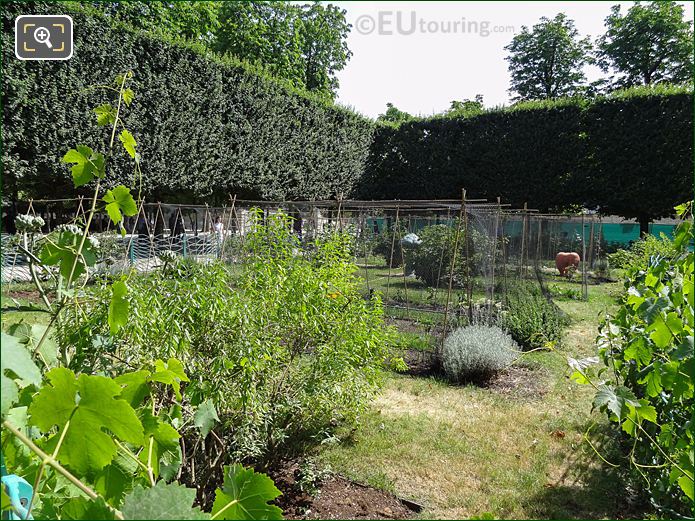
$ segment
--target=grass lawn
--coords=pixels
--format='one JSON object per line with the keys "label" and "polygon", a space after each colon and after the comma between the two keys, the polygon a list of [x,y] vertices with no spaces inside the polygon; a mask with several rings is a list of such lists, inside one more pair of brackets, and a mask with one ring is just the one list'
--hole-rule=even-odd
{"label": "grass lawn", "polygon": [[604,456],[611,457],[612,440],[608,437],[597,438],[607,423],[599,413],[591,414],[592,388],[574,384],[566,377],[566,356],[582,357],[595,355],[594,344],[599,314],[612,306],[621,289],[619,283],[590,287],[589,302],[559,299],[558,303],[572,318],[564,346],[556,351],[532,353],[523,357],[521,363],[543,391],[532,397],[472,386],[453,386],[434,377],[414,377],[392,374],[388,377],[383,390],[355,432],[342,442],[327,446],[319,452],[320,461],[348,477],[420,502],[426,507],[420,517],[464,519],[490,512],[497,518],[613,518],[626,516],[625,487],[619,474],[601,462],[582,437],[588,427],[597,421],[592,433],[592,442],[602,447]]}

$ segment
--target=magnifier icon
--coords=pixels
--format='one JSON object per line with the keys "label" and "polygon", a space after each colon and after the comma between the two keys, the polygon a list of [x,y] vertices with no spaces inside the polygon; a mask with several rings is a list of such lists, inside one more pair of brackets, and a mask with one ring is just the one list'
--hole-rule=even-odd
{"label": "magnifier icon", "polygon": [[42,26],[37,28],[34,32],[34,37],[37,42],[44,44],[50,49],[53,47],[50,41],[50,34],[49,30]]}

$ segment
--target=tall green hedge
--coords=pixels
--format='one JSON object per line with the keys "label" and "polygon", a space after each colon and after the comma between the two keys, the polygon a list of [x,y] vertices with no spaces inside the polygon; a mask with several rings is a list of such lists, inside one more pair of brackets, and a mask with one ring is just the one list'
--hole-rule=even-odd
{"label": "tall green hedge", "polygon": [[672,213],[673,207],[693,198],[693,94],[691,89],[666,87],[652,89],[638,88],[601,99],[589,106],[584,113],[582,125],[587,141],[588,154],[583,171],[579,169],[578,184],[583,193],[582,201],[591,206],[599,206],[603,212],[638,219],[644,233],[649,219]]}
{"label": "tall green hedge", "polygon": [[518,205],[527,202],[547,207],[565,204],[568,194],[562,193],[568,177],[584,153],[584,141],[579,138],[581,107],[574,102],[559,103],[533,103],[468,118],[450,118],[444,117],[410,121],[397,126],[379,125],[376,129],[364,181],[361,186],[363,194],[386,198],[455,198],[460,196],[461,188],[465,187],[470,197],[494,198],[500,196],[507,202]]}
{"label": "tall green hedge", "polygon": [[650,219],[669,214],[678,203],[692,197],[693,100],[691,87],[657,87],[633,89],[591,101],[574,99],[546,102],[527,103],[466,118],[438,117],[377,126],[364,177],[360,187],[363,196],[383,198],[457,198],[464,186],[470,197],[501,198],[518,206],[527,201],[531,206],[543,210],[584,205],[626,217],[638,217],[644,225]]}
{"label": "tall green hedge", "polygon": [[[104,101],[104,93],[83,89],[94,84],[110,82],[117,73],[128,70],[134,71],[136,100],[128,114],[128,126],[138,140],[144,174],[144,191],[152,200],[226,200],[229,193],[271,199],[326,198],[349,193],[361,175],[373,132],[373,123],[360,115],[297,91],[238,61],[215,59],[194,46],[112,25],[109,18],[64,5],[39,3],[23,4],[3,4],[3,136],[4,191],[6,196],[63,197],[73,194],[68,171],[59,161],[65,151],[79,142],[104,148],[105,132],[89,121],[95,117],[89,110]],[[74,18],[75,48],[73,59],[63,62],[20,61],[15,58],[12,38],[16,14],[68,13]],[[133,173],[117,161],[115,182],[129,181]]]}

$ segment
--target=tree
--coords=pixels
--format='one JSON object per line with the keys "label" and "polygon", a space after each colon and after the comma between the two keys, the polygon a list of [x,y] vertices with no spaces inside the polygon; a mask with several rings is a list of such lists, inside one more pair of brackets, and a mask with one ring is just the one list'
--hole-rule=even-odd
{"label": "tree", "polygon": [[391,103],[387,103],[387,109],[384,114],[379,114],[376,121],[395,123],[397,124],[413,120],[416,118],[408,113],[397,108]]}
{"label": "tree", "polygon": [[599,66],[606,72],[613,70],[619,74],[613,85],[617,87],[665,82],[676,83],[691,81],[693,68],[693,22],[684,20],[684,8],[673,1],[657,1],[644,4],[637,2],[623,16],[619,5],[612,6],[611,13],[605,20],[607,32],[597,40]]}
{"label": "tree", "polygon": [[211,43],[218,26],[218,2],[207,1],[185,2],[166,2],[158,1],[150,2],[136,0],[132,1],[91,2],[91,7],[111,17],[115,20],[136,28],[168,35],[177,38],[200,41],[208,45]]}
{"label": "tree", "polygon": [[477,94],[474,98],[474,100],[466,99],[462,101],[455,100],[451,101],[450,108],[444,112],[445,115],[467,117],[480,114],[484,111],[483,99],[483,95]]}
{"label": "tree", "polygon": [[346,11],[330,4],[324,6],[317,2],[308,6],[304,6],[300,27],[300,32],[302,44],[302,52],[305,63],[305,87],[312,91],[326,91],[335,93],[340,84],[334,74],[343,69],[352,55],[347,45],[346,40],[351,27],[347,22],[345,18]]}
{"label": "tree", "polygon": [[344,68],[351,55],[346,43],[350,27],[345,18],[346,11],[329,4],[325,6],[318,3],[302,5],[297,5],[282,1],[254,1],[242,1],[224,2],[220,8],[220,25],[216,36],[215,49],[221,53],[230,53],[248,61],[262,65],[272,74],[284,78],[299,87],[333,97],[338,87],[338,81],[334,74]]}
{"label": "tree", "polygon": [[586,78],[581,68],[590,61],[591,44],[589,38],[579,39],[573,20],[567,18],[565,14],[561,13],[551,20],[544,17],[530,30],[524,25],[521,30],[505,48],[509,53],[506,59],[509,63],[509,69],[511,76],[511,90],[516,101],[540,99],[550,99],[577,94]]}

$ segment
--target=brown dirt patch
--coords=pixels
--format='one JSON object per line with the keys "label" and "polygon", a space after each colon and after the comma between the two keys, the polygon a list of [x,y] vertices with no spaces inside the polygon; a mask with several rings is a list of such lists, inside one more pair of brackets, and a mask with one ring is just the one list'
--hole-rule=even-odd
{"label": "brown dirt patch", "polygon": [[523,366],[513,366],[492,376],[487,381],[482,383],[482,386],[502,394],[525,398],[541,398],[547,393],[547,389],[544,384],[545,376],[542,371]]}
{"label": "brown dirt patch", "polygon": [[36,290],[26,291],[28,290],[13,290],[5,292],[5,296],[8,298],[21,299],[25,299],[34,302],[39,302],[41,299],[39,292]]}
{"label": "brown dirt patch", "polygon": [[340,476],[331,475],[317,486],[317,492],[311,495],[301,490],[297,481],[299,476],[299,466],[297,462],[286,462],[280,469],[272,471],[268,474],[274,479],[276,486],[284,493],[275,501],[283,510],[284,519],[407,519],[412,517],[415,512],[395,496],[368,486],[355,483]]}

